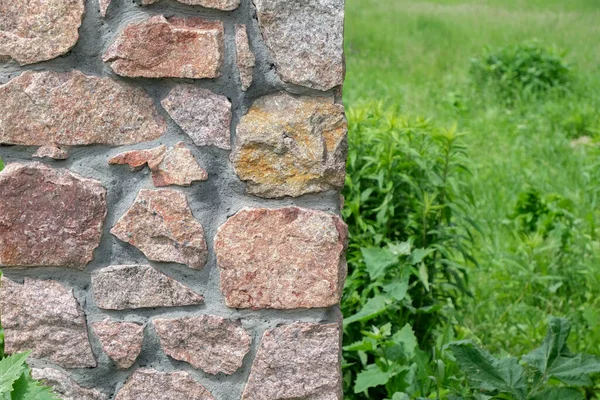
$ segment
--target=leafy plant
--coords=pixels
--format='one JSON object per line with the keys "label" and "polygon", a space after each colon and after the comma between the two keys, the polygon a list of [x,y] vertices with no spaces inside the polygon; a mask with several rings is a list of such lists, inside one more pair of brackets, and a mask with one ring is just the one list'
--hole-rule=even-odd
{"label": "leafy plant", "polygon": [[0,171],[1,171],[3,170],[5,165],[4,164],[3,160],[0,158]]}
{"label": "leafy plant", "polygon": [[486,47],[482,55],[471,60],[470,73],[475,83],[481,87],[494,89],[505,101],[510,102],[516,98],[525,95],[537,95],[547,92],[551,89],[566,89],[569,85],[571,68],[564,59],[564,54],[552,48],[543,47],[537,41],[513,46],[494,49]]}
{"label": "leafy plant", "polygon": [[3,358],[0,362],[0,398],[8,400],[59,400],[51,391],[51,390],[31,378],[30,371],[26,363],[29,353],[22,353]]}
{"label": "leafy plant", "polygon": [[521,357],[520,361],[515,357],[499,359],[469,341],[454,342],[449,345],[457,361],[467,375],[471,386],[479,392],[477,398],[485,399],[528,400],[585,400],[583,389],[593,385],[590,375],[600,373],[600,358],[586,354],[575,354],[570,351],[567,342],[571,328],[570,321],[560,318],[553,318],[550,322],[549,330],[545,339],[540,347]]}
{"label": "leafy plant", "polygon": [[[461,296],[468,295],[467,263],[476,263],[471,251],[472,240],[468,215],[470,194],[460,175],[467,170],[468,159],[461,143],[461,135],[454,129],[440,129],[424,119],[411,120],[391,111],[383,111],[380,106],[373,105],[349,111],[350,135],[348,172],[344,194],[346,199],[343,213],[350,229],[349,274],[341,307],[345,316],[345,343],[349,346],[362,341],[367,332],[380,332],[394,338],[407,327],[414,327],[415,342],[429,349],[434,340],[434,332],[446,321],[445,313],[459,305]],[[345,381],[347,389],[354,392],[353,398],[368,398],[357,379],[359,374],[376,372],[373,366],[380,357],[376,351],[359,353],[348,346],[345,354]],[[383,372],[392,382],[405,371],[397,359]],[[383,398],[394,393],[377,384],[368,391],[371,398]]]}

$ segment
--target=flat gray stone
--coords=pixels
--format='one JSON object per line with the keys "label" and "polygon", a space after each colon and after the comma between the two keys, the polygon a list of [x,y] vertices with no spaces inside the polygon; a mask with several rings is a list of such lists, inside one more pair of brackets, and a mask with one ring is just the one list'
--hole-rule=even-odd
{"label": "flat gray stone", "polygon": [[117,394],[115,400],[215,400],[207,389],[191,377],[189,373],[181,371],[181,372],[164,373],[151,369],[137,369],[127,381],[123,388]]}
{"label": "flat gray stone", "polygon": [[[208,8],[216,9],[226,11],[230,11],[234,10],[239,7],[241,0],[177,0],[178,2],[189,5],[198,5],[203,7]],[[153,4],[160,0],[142,0],[142,5],[146,5]]]}
{"label": "flat gray stone", "polygon": [[145,308],[186,306],[202,304],[203,300],[202,296],[194,292],[190,288],[165,275],[148,265],[127,265],[123,266],[112,266],[94,271],[92,275],[92,283],[95,301],[97,306],[102,309],[119,310]]}
{"label": "flat gray stone", "polygon": [[276,209],[242,209],[218,229],[214,244],[220,275],[220,284],[227,306],[235,308],[272,309],[286,309],[328,307],[336,305],[340,301],[347,270],[345,255],[347,240],[347,227],[339,217],[325,212],[294,207]]}
{"label": "flat gray stone", "polygon": [[77,42],[79,38],[78,30],[81,25],[85,10],[85,0],[63,0],[41,1],[3,0],[0,4],[0,59],[12,58],[22,65],[30,64],[53,59],[68,52]]}
{"label": "flat gray stone", "polygon": [[38,162],[25,164],[11,163],[0,174],[0,267],[63,267],[82,269],[92,260],[94,251],[100,244],[104,222],[107,212],[106,191],[99,181],[84,178],[65,169],[54,169]]}
{"label": "flat gray stone", "polygon": [[343,48],[344,18],[345,0],[304,0],[300,1],[280,0],[253,0],[256,6],[259,25],[263,38],[273,57],[277,71],[282,80],[289,83],[321,90],[328,90],[343,84],[345,70]]}
{"label": "flat gray stone", "polygon": [[267,331],[263,337],[252,367],[249,378],[242,396],[242,400],[281,400],[296,399],[319,400],[339,400],[343,399],[342,388],[341,359],[341,332],[339,324],[326,324],[304,323],[297,323],[283,326]]}
{"label": "flat gray stone", "polygon": [[4,349],[7,354],[13,354],[31,350],[31,357],[35,359],[46,359],[65,368],[87,368],[96,366],[96,362],[90,346],[84,313],[74,296],[73,291],[54,281],[25,278],[24,284],[19,284],[2,276],[0,283],[0,308],[2,312],[2,324],[4,331]]}
{"label": "flat gray stone", "polygon": [[232,117],[231,103],[225,96],[217,95],[209,90],[186,84],[180,84],[173,88],[162,102],[163,106],[172,118],[194,142],[198,146],[213,146],[227,150],[231,149],[230,138],[230,129]]}
{"label": "flat gray stone", "polygon": [[108,397],[99,391],[94,389],[85,388],[81,386],[66,374],[56,369],[50,368],[32,368],[31,375],[33,379],[41,381],[47,386],[51,387],[54,393],[60,396],[60,400],[108,400]]}
{"label": "flat gray stone", "polygon": [[185,194],[181,192],[167,189],[157,190],[144,190],[140,191],[133,205],[119,220],[112,229],[111,233],[121,240],[134,246],[144,253],[149,260],[184,264],[194,269],[201,269],[206,263],[208,256],[207,246],[202,225],[195,219],[189,207]]}
{"label": "flat gray stone", "polygon": [[108,319],[102,322],[92,324],[93,330],[99,340],[104,351],[115,363],[119,369],[128,369],[134,364],[142,349],[144,338],[144,326],[139,324],[127,322],[112,322]]}
{"label": "flat gray stone", "polygon": [[154,319],[153,324],[160,339],[161,345],[165,353],[177,360],[188,362],[196,369],[201,369],[206,372],[213,375],[220,373],[233,374],[241,367],[245,356],[250,350],[251,338],[239,321],[230,320],[214,315],[203,315],[198,317],[186,317],[170,319]]}
{"label": "flat gray stone", "polygon": [[32,146],[72,146],[98,144],[104,144],[116,146],[139,143],[159,139],[166,131],[166,124],[149,95],[141,88],[105,77],[88,76],[78,71],[62,72],[45,71],[41,72],[27,71],[0,86],[0,144],[10,144]]}

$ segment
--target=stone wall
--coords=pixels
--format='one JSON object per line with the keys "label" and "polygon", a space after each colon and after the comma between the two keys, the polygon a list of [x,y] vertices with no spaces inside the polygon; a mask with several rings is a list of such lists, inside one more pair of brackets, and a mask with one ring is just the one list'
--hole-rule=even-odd
{"label": "stone wall", "polygon": [[131,399],[341,399],[341,318],[338,306],[346,274],[347,228],[339,217],[341,188],[344,182],[347,128],[340,96],[344,73],[343,44],[344,0],[57,0],[49,1],[8,1],[0,4],[0,155],[8,165],[0,174],[0,267],[3,271],[0,292],[0,309],[7,354],[32,350],[33,377],[46,381],[63,399]]}

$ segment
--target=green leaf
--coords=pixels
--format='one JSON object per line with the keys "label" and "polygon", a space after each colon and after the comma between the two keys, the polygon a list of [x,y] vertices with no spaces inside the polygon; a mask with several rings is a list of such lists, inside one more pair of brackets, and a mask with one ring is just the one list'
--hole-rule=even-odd
{"label": "green leaf", "polygon": [[421,262],[427,256],[435,251],[436,250],[432,248],[426,249],[420,248],[414,250],[409,258],[409,262],[413,265],[415,265]]}
{"label": "green leaf", "polygon": [[411,326],[407,323],[402,329],[393,335],[393,341],[402,345],[403,351],[407,359],[410,360],[414,357],[418,348],[418,341],[413,331]]}
{"label": "green leaf", "polygon": [[372,351],[375,349],[376,345],[376,341],[372,339],[368,338],[365,338],[361,341],[355,342],[347,346],[343,346],[343,350],[348,351]]}
{"label": "green leaf", "polygon": [[369,320],[374,318],[385,312],[389,304],[389,297],[384,295],[377,295],[369,300],[359,312],[344,320],[344,327],[352,323],[360,321],[360,322]]}
{"label": "green leaf", "polygon": [[5,165],[2,159],[0,157],[0,171],[2,171],[4,169]]}
{"label": "green leaf", "polygon": [[418,269],[419,275],[419,279],[423,284],[427,292],[429,292],[430,288],[429,283],[429,275],[427,270],[427,266],[423,263],[421,264],[420,264]]}
{"label": "green leaf", "polygon": [[26,353],[17,354],[0,360],[0,394],[4,394],[11,393],[14,384],[26,370],[26,366],[25,362],[30,353],[26,351]]}
{"label": "green leaf", "polygon": [[388,247],[393,254],[398,255],[398,256],[403,255],[407,256],[411,254],[411,243],[409,242],[403,242],[399,243],[389,244]]}
{"label": "green leaf", "polygon": [[584,386],[591,386],[592,382],[589,376],[591,374],[600,372],[600,359],[594,356],[583,354],[572,354],[567,345],[567,340],[569,336],[571,326],[568,320],[561,318],[552,318],[550,322],[549,330],[541,346],[523,357],[523,361],[540,371],[540,375],[548,379],[553,377],[560,380],[566,384]]}
{"label": "green leaf", "polygon": [[356,379],[354,389],[354,393],[361,393],[366,391],[370,388],[386,384],[390,380],[392,376],[390,374],[383,371],[375,364],[371,364],[366,367],[366,369],[358,373]]}
{"label": "green leaf", "polygon": [[59,400],[59,398],[52,392],[50,388],[42,385],[39,382],[31,380],[29,382],[29,386],[26,395],[18,400]]}
{"label": "green leaf", "polygon": [[399,257],[386,248],[362,248],[361,250],[365,263],[367,272],[372,280],[376,280],[384,275],[387,268],[397,263]]}
{"label": "green leaf", "polygon": [[502,393],[510,393],[519,400],[525,399],[528,388],[526,375],[524,370],[516,358],[497,359],[486,351],[478,348],[471,341],[461,341],[448,344],[457,361],[468,377],[473,386],[486,391],[498,391]]}
{"label": "green leaf", "polygon": [[409,396],[405,393],[394,393],[393,397],[389,400],[410,400]]}
{"label": "green leaf", "polygon": [[538,394],[530,398],[532,400],[584,400],[584,397],[581,392],[575,389],[571,388],[550,387],[546,389]]}
{"label": "green leaf", "polygon": [[408,291],[409,283],[409,279],[410,277],[408,273],[403,273],[401,277],[394,281],[383,286],[383,290],[392,298],[397,301],[401,301],[405,298]]}

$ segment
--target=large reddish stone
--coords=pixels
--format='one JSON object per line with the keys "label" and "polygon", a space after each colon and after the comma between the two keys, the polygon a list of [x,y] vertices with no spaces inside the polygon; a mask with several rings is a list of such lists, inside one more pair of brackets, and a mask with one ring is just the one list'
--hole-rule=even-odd
{"label": "large reddish stone", "polygon": [[14,163],[8,165],[0,174],[0,267],[20,267],[51,266],[83,269],[93,258],[93,253],[100,243],[103,225],[107,212],[106,191],[98,181],[84,178],[65,169],[54,169],[40,163],[20,164]]}
{"label": "large reddish stone", "polygon": [[242,396],[242,400],[266,400],[303,399],[342,400],[341,349],[341,335],[340,326],[335,324],[295,323],[276,328],[266,332],[263,337],[252,367],[248,381]]}
{"label": "large reddish stone", "polygon": [[[203,7],[216,9],[226,11],[231,11],[240,6],[241,0],[176,0],[179,2],[184,4],[193,5],[199,5]],[[145,5],[154,4],[160,0],[142,0],[142,4]]]}
{"label": "large reddish stone", "polygon": [[344,17],[344,6],[345,0],[305,0],[301,1],[279,0],[253,0],[256,6],[259,25],[263,38],[273,57],[277,72],[284,81],[294,84],[322,90],[329,90],[343,83],[345,69],[343,49]]}
{"label": "large reddish stone", "polygon": [[0,87],[0,144],[10,144],[34,146],[61,145],[67,146],[96,144],[123,145],[155,140],[166,132],[166,123],[158,112],[152,100],[144,90],[112,79],[85,75],[78,71],[62,73],[49,71],[39,72],[27,71]]}
{"label": "large reddish stone", "polygon": [[108,400],[107,396],[97,390],[83,387],[81,386],[65,373],[53,368],[32,368],[31,373],[32,378],[40,381],[51,388],[53,392],[57,394],[61,400]]}
{"label": "large reddish stone", "polygon": [[185,194],[174,190],[164,189],[160,190],[141,190],[133,205],[119,220],[112,229],[111,233],[121,240],[134,246],[144,253],[150,260],[185,264],[194,269],[200,269],[206,264],[208,253],[202,225],[195,219],[189,207]]}
{"label": "large reddish stone", "polygon": [[214,78],[219,76],[224,57],[224,45],[223,41],[224,31],[223,23],[219,21],[210,21],[195,17],[186,18],[174,17],[167,19],[162,16],[155,16],[140,23],[132,23],[125,28],[103,56],[103,60],[110,63],[112,69],[121,76],[156,78],[166,77],[189,78]]}
{"label": "large reddish stone", "polygon": [[177,360],[185,361],[191,364],[194,368],[201,369],[210,374],[215,375],[219,373],[232,374],[241,367],[245,356],[250,351],[251,337],[244,329],[239,321],[230,320],[214,315],[204,315],[197,317],[186,317],[170,319],[154,319],[153,324],[160,339],[161,345],[165,353]]}
{"label": "large reddish stone", "polygon": [[232,117],[231,102],[224,96],[215,94],[209,90],[186,84],[181,84],[174,87],[161,104],[173,119],[194,142],[198,146],[214,146],[227,150],[231,149],[230,140],[230,128]]}
{"label": "large reddish stone", "polygon": [[250,48],[246,26],[239,24],[235,28],[236,60],[242,86],[242,90],[245,91],[251,86],[253,79],[253,73],[256,61],[255,57]]}
{"label": "large reddish stone", "polygon": [[214,244],[220,275],[221,289],[230,308],[262,308],[283,309],[327,307],[339,304],[346,274],[345,252],[347,243],[347,227],[339,217],[325,212],[292,207],[277,209],[242,209],[218,229]]}
{"label": "large reddish stone", "polygon": [[151,170],[154,186],[159,187],[172,185],[185,186],[189,186],[195,181],[204,181],[208,179],[208,175],[206,171],[199,166],[191,151],[187,148],[183,142],[179,142],[173,148],[168,148],[164,145],[156,148],[144,150],[135,150],[119,154],[109,160],[109,164],[127,164],[132,168],[137,168],[147,164]]}
{"label": "large reddish stone", "polygon": [[139,324],[127,322],[112,322],[108,319],[104,321],[92,324],[94,332],[98,338],[105,353],[114,361],[118,368],[123,369],[127,369],[134,364],[142,349],[144,338],[144,326]]}
{"label": "large reddish stone", "polygon": [[2,317],[2,326],[4,330],[4,351],[8,354],[12,354],[31,350],[31,357],[38,359],[46,359],[65,368],[81,368],[96,367],[96,362],[88,338],[85,316],[73,294],[73,290],[66,288],[58,282],[25,278],[24,284],[19,284],[2,276],[0,280],[0,310]]}
{"label": "large reddish stone", "polygon": [[81,25],[85,9],[85,0],[27,1],[19,0],[5,0],[0,2],[0,59],[11,58],[23,65],[52,59],[68,52],[77,42],[79,38],[78,30]]}
{"label": "large reddish stone", "polygon": [[113,0],[99,0],[100,14],[103,18],[106,17],[107,11],[112,1]]}
{"label": "large reddish stone", "polygon": [[286,93],[280,93],[263,97],[255,101],[248,113],[243,117],[238,125],[235,147],[231,157],[236,173],[246,184],[248,193],[267,198],[294,197],[309,193],[342,189],[345,179],[345,164],[347,152],[347,126],[343,105],[335,104],[333,97],[294,97]]}
{"label": "large reddish stone", "polygon": [[137,369],[127,381],[123,388],[117,394],[114,400],[138,400],[142,399],[149,400],[214,400],[214,398],[208,390],[191,377],[189,373],[183,371],[179,372],[166,373],[157,371],[152,369]]}
{"label": "large reddish stone", "polygon": [[92,284],[95,302],[100,309],[117,310],[164,307],[174,307],[198,305],[203,303],[203,297],[193,291],[188,287],[148,265],[126,265],[122,266],[112,266],[94,271],[92,275]]}

